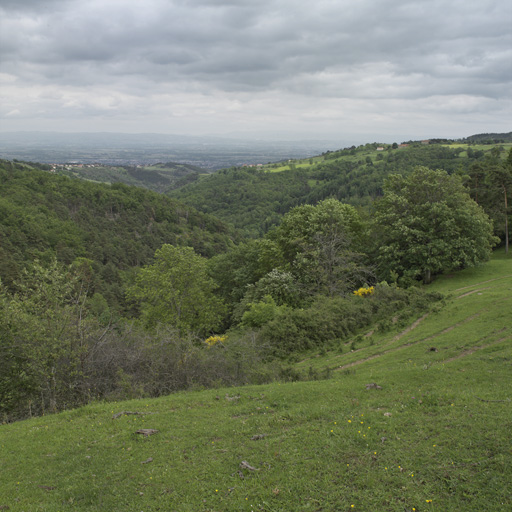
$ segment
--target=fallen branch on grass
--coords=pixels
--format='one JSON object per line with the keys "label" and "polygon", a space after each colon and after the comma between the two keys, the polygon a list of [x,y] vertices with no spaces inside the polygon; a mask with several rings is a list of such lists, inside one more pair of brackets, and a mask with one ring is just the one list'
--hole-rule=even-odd
{"label": "fallen branch on grass", "polygon": [[139,415],[152,414],[154,413],[146,412],[138,412],[126,411],[122,411],[118,413],[117,413],[112,416],[112,419],[116,419],[124,415]]}
{"label": "fallen branch on grass", "polygon": [[505,400],[490,400],[482,399],[478,397],[475,397],[479,400],[484,402],[499,403],[507,402],[511,402],[511,400],[509,398]]}

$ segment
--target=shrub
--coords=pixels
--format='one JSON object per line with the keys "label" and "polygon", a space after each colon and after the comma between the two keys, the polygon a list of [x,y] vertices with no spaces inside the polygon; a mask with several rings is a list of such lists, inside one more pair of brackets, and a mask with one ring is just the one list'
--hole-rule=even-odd
{"label": "shrub", "polygon": [[271,321],[282,313],[286,308],[286,306],[278,306],[272,296],[266,295],[261,301],[248,304],[249,309],[243,313],[241,321],[242,327],[259,328]]}
{"label": "shrub", "polygon": [[349,297],[337,297],[331,298],[320,296],[306,309],[287,309],[277,317],[267,322],[261,329],[261,338],[271,346],[273,355],[282,356],[297,351],[303,351],[318,347],[325,347],[355,334],[359,329],[366,328],[372,324],[379,323],[379,331],[389,330],[391,323],[391,318],[399,312],[401,319],[429,308],[431,304],[441,299],[442,295],[434,292],[428,293],[416,288],[406,290],[384,284],[373,287],[372,293],[355,294]]}

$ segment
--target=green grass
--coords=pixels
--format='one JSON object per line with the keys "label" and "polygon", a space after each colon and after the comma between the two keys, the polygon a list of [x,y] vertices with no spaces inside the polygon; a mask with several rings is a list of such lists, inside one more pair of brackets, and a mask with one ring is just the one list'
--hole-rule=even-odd
{"label": "green grass", "polygon": [[509,151],[512,147],[512,143],[491,144],[493,145],[485,144],[472,144],[470,145],[462,143],[455,143],[451,144],[444,144],[443,146],[453,149],[462,148],[466,151],[461,152],[459,155],[460,158],[467,158],[467,150],[470,147],[473,151],[477,151],[481,150],[485,153],[489,153],[495,146],[501,146],[504,150],[501,155],[501,159],[505,159]]}
{"label": "green grass", "polygon": [[309,158],[293,160],[276,164],[269,164],[264,166],[263,169],[267,172],[275,173],[276,172],[288,171],[292,169],[298,170],[299,169],[305,169],[316,165],[324,161],[331,162],[339,160],[355,162],[367,157],[370,156],[373,161],[377,161],[377,156],[380,152],[373,150],[367,150],[353,155],[348,155],[338,156],[337,158],[325,160],[324,156],[320,156]]}
{"label": "green grass", "polygon": [[297,169],[304,169],[312,166],[317,164],[322,161],[323,161],[323,157],[314,157],[300,160],[292,160],[288,162],[283,162],[279,164],[270,164],[263,167],[266,170],[264,171],[273,173],[291,170],[292,168]]}
{"label": "green grass", "polygon": [[[448,295],[446,305],[416,324],[395,325],[391,331],[358,338],[354,352],[350,342],[321,356],[309,353],[297,366],[319,373],[328,367],[332,378],[325,380],[180,393],[157,399],[105,404],[100,403],[52,416],[0,426],[0,510],[21,511],[309,511],[503,511],[512,509],[512,378],[512,257],[500,253],[486,265],[439,279],[432,287]],[[134,432],[143,427],[160,431],[146,438]],[[144,412],[112,419],[113,414],[121,411]],[[383,388],[367,390],[365,385],[374,382]],[[258,470],[240,469],[243,460]],[[258,440],[250,440],[257,434],[266,435]]]}

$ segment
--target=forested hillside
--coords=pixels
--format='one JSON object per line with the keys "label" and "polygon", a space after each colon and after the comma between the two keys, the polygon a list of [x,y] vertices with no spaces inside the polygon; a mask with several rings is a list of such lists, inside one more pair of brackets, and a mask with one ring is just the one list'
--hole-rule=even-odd
{"label": "forested hillside", "polygon": [[[395,173],[407,175],[418,165],[426,166],[432,169],[442,169],[451,174],[467,175],[474,166],[489,166],[493,163],[489,160],[493,146],[468,146],[464,144],[430,144],[415,142],[404,145],[369,144],[328,153],[316,158],[268,165],[263,167],[237,168],[226,169],[209,176],[193,176],[196,181],[174,190],[169,191],[169,195],[232,224],[249,236],[254,237],[262,236],[271,227],[278,224],[283,216],[290,208],[302,204],[314,204],[323,199],[332,197],[356,207],[370,207],[374,200],[382,195],[382,186],[387,176]],[[496,158],[504,159],[509,146],[498,146]]]}
{"label": "forested hillside", "polygon": [[158,192],[162,192],[174,186],[176,182],[186,179],[197,174],[207,174],[211,171],[192,165],[184,163],[167,162],[150,165],[119,165],[119,166],[95,164],[64,164],[47,166],[57,173],[62,175],[79,178],[102,183],[120,183],[142,187]]}
{"label": "forested hillside", "polygon": [[123,302],[122,273],[148,263],[156,250],[165,243],[193,247],[200,255],[209,256],[225,251],[231,244],[232,233],[222,222],[177,201],[143,189],[119,184],[103,185],[56,175],[25,164],[0,161],[0,279],[9,287],[19,278],[24,267],[36,260],[46,264],[56,257],[60,263],[71,264],[81,257],[90,260],[94,279],[92,290],[103,295],[110,304],[115,306]]}

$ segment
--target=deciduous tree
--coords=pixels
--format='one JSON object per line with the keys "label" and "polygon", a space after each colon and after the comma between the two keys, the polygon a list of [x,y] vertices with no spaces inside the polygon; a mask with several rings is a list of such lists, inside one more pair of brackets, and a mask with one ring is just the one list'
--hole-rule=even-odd
{"label": "deciduous tree", "polygon": [[81,403],[88,398],[88,388],[85,378],[85,364],[94,336],[90,331],[91,326],[86,313],[85,305],[87,297],[84,280],[78,268],[72,269],[63,266],[54,261],[45,267],[37,262],[24,272],[21,279],[15,282],[16,294],[10,294],[0,285],[0,413],[21,414],[24,409],[34,413],[55,412],[60,409]]}
{"label": "deciduous tree", "polygon": [[206,259],[196,254],[192,247],[177,247],[166,244],[155,252],[155,260],[153,264],[144,267],[138,272],[135,284],[128,290],[128,296],[140,303],[142,319],[148,327],[154,327],[160,322],[174,327],[182,333],[191,332],[205,334],[219,326],[224,313],[224,307],[222,302],[214,293],[216,285],[212,279],[208,276],[206,266]]}
{"label": "deciduous tree", "polygon": [[494,154],[495,160],[494,165],[491,165],[487,173],[487,179],[491,187],[498,191],[499,191],[500,200],[502,207],[498,209],[501,210],[500,215],[504,222],[505,246],[506,254],[509,250],[509,209],[508,204],[510,193],[512,189],[512,147],[507,158],[503,163],[499,159],[499,152]]}
{"label": "deciduous tree", "polygon": [[305,205],[297,207],[284,216],[282,224],[270,235],[281,248],[289,270],[313,293],[320,293],[332,296],[353,290],[353,286],[362,284],[371,277],[371,273],[364,263],[360,250],[364,249],[365,233],[365,226],[354,207],[332,198],[321,201],[316,205]]}
{"label": "deciduous tree", "polygon": [[471,199],[458,176],[451,176],[441,170],[431,170],[425,167],[419,167],[408,177],[397,175],[390,176],[384,187],[384,197],[377,203],[374,227],[374,235],[377,242],[377,252],[376,256],[381,272],[388,277],[394,273],[413,279],[422,278],[424,283],[430,283],[434,275],[450,270],[472,266],[489,258],[491,250],[498,240],[492,235],[492,223],[482,209]]}

